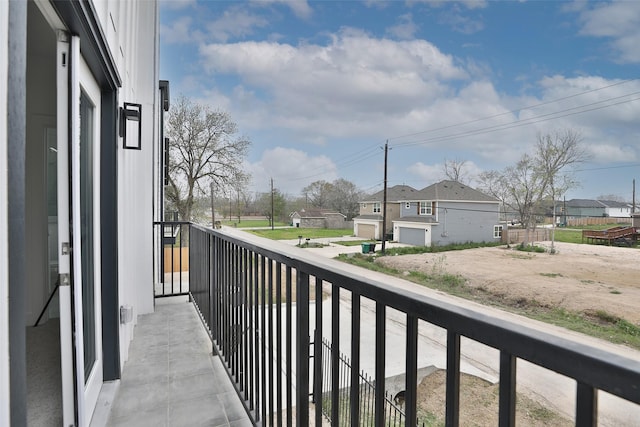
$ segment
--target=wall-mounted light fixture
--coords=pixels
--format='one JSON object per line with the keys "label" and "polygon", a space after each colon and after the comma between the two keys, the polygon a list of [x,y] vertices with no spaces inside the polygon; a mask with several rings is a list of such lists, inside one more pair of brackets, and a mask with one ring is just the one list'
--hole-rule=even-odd
{"label": "wall-mounted light fixture", "polygon": [[120,110],[120,135],[123,139],[123,149],[132,149],[141,150],[141,104],[128,103],[124,103],[124,105]]}

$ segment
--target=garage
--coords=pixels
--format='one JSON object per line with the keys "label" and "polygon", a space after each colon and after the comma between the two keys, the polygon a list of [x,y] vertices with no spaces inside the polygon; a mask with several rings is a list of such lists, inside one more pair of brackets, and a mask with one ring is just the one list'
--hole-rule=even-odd
{"label": "garage", "polygon": [[415,228],[399,227],[398,231],[399,233],[398,241],[401,243],[408,244],[416,246],[430,246],[430,239],[428,239],[428,229],[423,228]]}
{"label": "garage", "polygon": [[356,236],[359,237],[367,239],[374,239],[376,238],[375,233],[375,229],[376,229],[375,225],[369,224],[358,224],[357,227]]}

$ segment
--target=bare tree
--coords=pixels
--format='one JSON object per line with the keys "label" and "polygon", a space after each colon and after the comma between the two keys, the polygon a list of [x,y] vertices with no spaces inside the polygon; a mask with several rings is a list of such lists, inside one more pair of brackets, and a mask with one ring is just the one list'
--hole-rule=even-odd
{"label": "bare tree", "polygon": [[466,160],[462,160],[456,159],[452,160],[448,160],[445,158],[443,166],[445,176],[450,180],[456,181],[462,183],[466,183],[469,178],[465,169]]}
{"label": "bare tree", "polygon": [[503,181],[504,177],[502,173],[498,171],[482,171],[477,177],[477,188],[481,191],[501,201],[502,209],[502,216],[505,221],[507,220],[507,209],[512,207],[509,204],[509,194],[507,190],[507,187]]}
{"label": "bare tree", "polygon": [[535,160],[532,156],[525,154],[516,164],[515,166],[507,167],[503,173],[503,177],[502,182],[505,187],[506,193],[512,205],[517,211],[521,222],[525,230],[525,245],[529,244],[529,230],[536,227],[536,213],[534,209],[543,198],[545,191],[545,180],[538,167]]}
{"label": "bare tree", "polygon": [[[576,131],[566,130],[549,134],[539,135],[534,155],[524,154],[516,164],[507,168],[500,172],[496,171],[486,172],[479,177],[480,187],[486,192],[500,199],[506,204],[516,210],[526,231],[524,245],[529,242],[529,230],[535,227],[538,214],[535,210],[539,207],[546,196],[553,200],[554,228],[555,226],[555,203],[558,197],[578,184],[573,178],[572,172],[566,169],[572,165],[585,161],[589,157],[580,145],[581,137]],[[553,237],[552,239],[552,253],[555,252]]]}
{"label": "bare tree", "polygon": [[198,196],[209,194],[209,185],[212,181],[214,190],[222,192],[230,188],[239,188],[247,182],[248,177],[241,168],[251,142],[246,138],[238,135],[238,127],[227,112],[219,110],[213,110],[209,107],[195,102],[181,95],[173,104],[168,116],[167,125],[167,135],[170,139],[169,152],[169,181],[166,193],[167,201],[174,206],[183,220],[191,220],[195,200]]}
{"label": "bare tree", "polygon": [[536,155],[539,171],[543,179],[543,185],[547,195],[551,198],[553,205],[552,238],[551,253],[555,253],[555,241],[556,207],[557,199],[571,188],[575,188],[578,184],[573,177],[572,172],[566,169],[572,165],[584,162],[589,158],[581,144],[582,138],[580,134],[572,130],[563,130],[548,134],[539,134],[536,146]]}

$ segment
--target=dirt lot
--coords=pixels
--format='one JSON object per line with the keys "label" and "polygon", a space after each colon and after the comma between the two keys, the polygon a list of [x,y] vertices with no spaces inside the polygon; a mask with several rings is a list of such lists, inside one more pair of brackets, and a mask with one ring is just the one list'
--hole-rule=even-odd
{"label": "dirt lot", "polygon": [[[544,305],[561,307],[571,311],[590,312],[602,310],[640,326],[640,249],[613,247],[598,245],[585,245],[565,243],[556,243],[557,254],[553,255],[546,253],[528,253],[502,247],[483,248],[466,250],[379,258],[378,262],[401,271],[421,271],[428,274],[439,273],[457,274],[466,278],[469,286],[482,288],[494,294],[504,295],[512,299],[534,300]],[[548,248],[551,242],[536,243]]]}
{"label": "dirt lot", "polygon": [[[464,277],[468,286],[481,288],[495,295],[502,295],[505,299],[535,301],[550,307],[562,307],[568,310],[587,313],[601,310],[640,326],[640,249],[564,243],[556,243],[557,253],[528,253],[502,247],[484,248],[428,254],[382,257],[375,261],[402,271],[420,271],[427,274],[455,274]],[[497,425],[498,385],[485,383],[482,379],[464,375],[462,379],[460,420],[462,425],[472,425],[476,426]],[[419,409],[435,415],[435,425],[444,420],[444,370],[424,378],[418,389]],[[528,427],[547,425],[573,425],[570,421],[528,397],[519,395],[517,409],[517,424]],[[536,243],[549,249],[550,242]]]}

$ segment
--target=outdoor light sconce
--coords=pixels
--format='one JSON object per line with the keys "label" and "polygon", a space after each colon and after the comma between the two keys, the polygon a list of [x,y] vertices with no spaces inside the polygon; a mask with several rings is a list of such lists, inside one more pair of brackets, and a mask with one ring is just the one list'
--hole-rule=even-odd
{"label": "outdoor light sconce", "polygon": [[124,107],[120,108],[120,135],[123,139],[123,149],[130,149],[141,150],[141,111],[142,107],[141,104],[128,103],[124,103]]}

